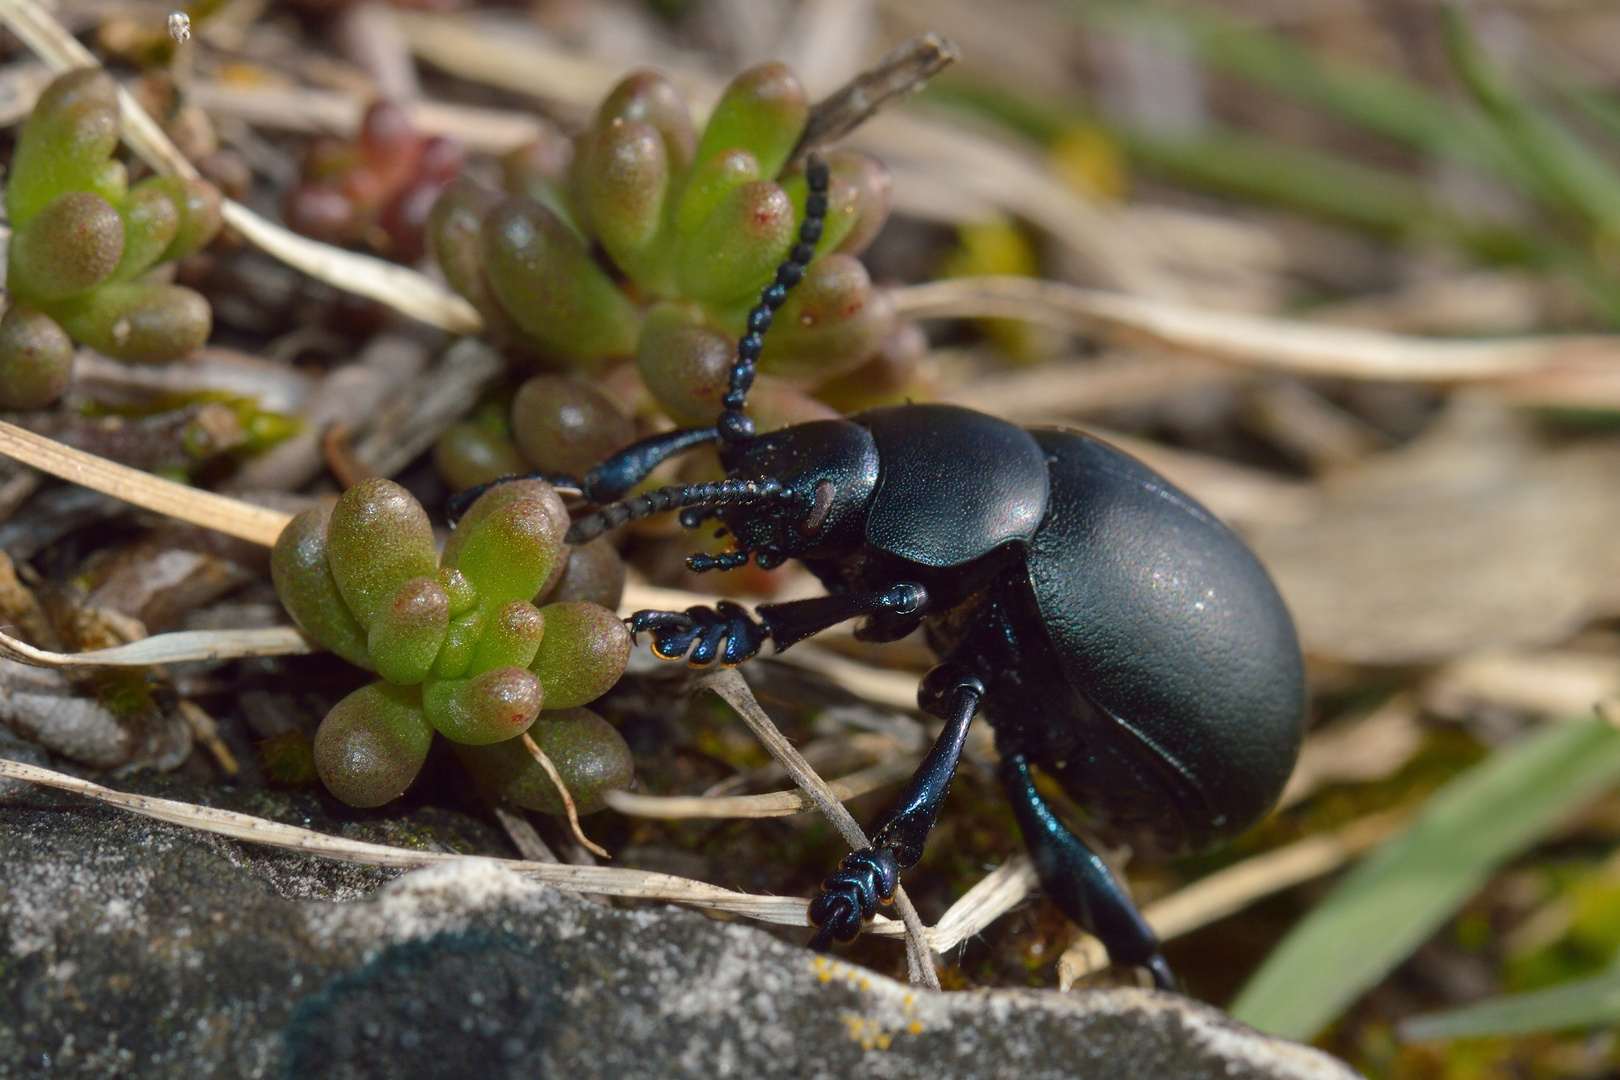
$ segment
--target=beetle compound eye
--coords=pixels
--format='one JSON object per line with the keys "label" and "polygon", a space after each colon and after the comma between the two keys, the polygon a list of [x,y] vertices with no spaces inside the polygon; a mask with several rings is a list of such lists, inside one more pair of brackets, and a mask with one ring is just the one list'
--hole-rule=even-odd
{"label": "beetle compound eye", "polygon": [[824,479],[816,484],[813,493],[813,503],[810,513],[800,527],[804,535],[814,535],[821,531],[833,506],[835,490],[831,482]]}

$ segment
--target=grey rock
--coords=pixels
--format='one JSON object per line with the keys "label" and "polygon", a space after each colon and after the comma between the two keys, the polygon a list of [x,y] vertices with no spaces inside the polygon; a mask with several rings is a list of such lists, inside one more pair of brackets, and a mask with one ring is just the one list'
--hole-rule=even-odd
{"label": "grey rock", "polygon": [[1354,1073],[1319,1051],[1257,1034],[1205,1006],[1174,995],[1140,990],[925,992],[785,944],[758,930],[671,908],[621,911],[520,879],[492,860],[476,858],[404,875],[345,866],[188,832],[63,798],[0,807],[0,1076],[407,1078],[935,1077],[1036,1079],[1061,1077],[1346,1080]]}

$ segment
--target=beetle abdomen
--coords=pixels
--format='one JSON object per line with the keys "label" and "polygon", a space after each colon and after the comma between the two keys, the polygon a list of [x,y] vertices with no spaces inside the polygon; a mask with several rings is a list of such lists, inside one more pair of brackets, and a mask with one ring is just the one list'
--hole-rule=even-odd
{"label": "beetle abdomen", "polygon": [[[1192,841],[1237,833],[1272,807],[1295,764],[1306,718],[1303,664],[1291,618],[1269,577],[1241,540],[1202,507],[1145,466],[1099,440],[1071,431],[1043,430],[1030,433],[1046,453],[1051,482],[1046,515],[1030,545],[1027,568],[1034,601],[1068,683],[1086,700],[1132,752],[1102,755],[1155,762],[1163,794],[1175,802]],[[1065,784],[1078,799],[1089,801],[1076,787],[1085,763],[1065,761]]]}

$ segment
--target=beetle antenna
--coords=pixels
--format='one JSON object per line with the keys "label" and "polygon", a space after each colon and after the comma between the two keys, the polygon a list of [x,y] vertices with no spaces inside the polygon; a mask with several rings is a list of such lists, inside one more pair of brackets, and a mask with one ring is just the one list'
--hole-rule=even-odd
{"label": "beetle antenna", "polygon": [[808,188],[804,219],[800,224],[799,237],[785,261],[777,268],[773,281],[763,289],[759,301],[748,313],[745,335],[739,340],[736,361],[730,372],[729,391],[722,400],[724,408],[717,421],[716,429],[722,441],[731,445],[748,441],[754,434],[754,423],[742,412],[755,376],[755,365],[761,354],[764,334],[770,328],[775,310],[785,302],[787,292],[801,281],[823,232],[828,205],[829,169],[824,159],[817,153],[806,157],[805,172]]}
{"label": "beetle antenna", "polygon": [[662,512],[691,507],[713,507],[772,500],[788,494],[788,490],[776,479],[750,480],[729,479],[724,481],[662,487],[607,505],[573,522],[565,538],[567,543],[575,545],[587,543],[606,532],[630,522]]}

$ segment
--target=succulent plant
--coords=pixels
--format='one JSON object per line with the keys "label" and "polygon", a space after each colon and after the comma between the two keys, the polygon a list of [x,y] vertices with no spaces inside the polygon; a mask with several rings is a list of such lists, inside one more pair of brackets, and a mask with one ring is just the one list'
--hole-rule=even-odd
{"label": "succulent plant", "polygon": [[304,157],[301,182],[289,191],[284,202],[284,214],[289,227],[312,238],[334,244],[366,246],[399,262],[415,263],[424,253],[423,231],[430,211],[443,189],[455,179],[465,161],[465,151],[454,139],[427,136],[415,130],[402,106],[382,100],[371,105],[364,114],[358,136],[351,142],[329,136],[314,139]]}
{"label": "succulent plant", "polygon": [[[573,710],[601,695],[615,683],[629,656],[630,637],[621,620],[594,597],[613,600],[624,579],[615,553],[604,545],[567,549],[562,541],[570,519],[558,495],[540,481],[518,481],[494,487],[473,504],[437,559],[427,513],[403,487],[376,478],[351,487],[333,506],[301,513],[283,532],[272,553],[272,575],[283,604],[309,637],[382,679],[340,701],[324,719],[315,739],[316,770],[329,790],[354,806],[376,806],[401,794],[420,770],[433,731],[463,747],[503,746],[535,725],[543,710]],[[599,806],[596,776],[628,783],[628,753],[614,729],[600,722],[589,739],[576,732],[566,744],[587,789],[575,797]],[[565,585],[569,588],[553,603],[545,598]]]}
{"label": "succulent plant", "polygon": [[208,338],[212,317],[207,302],[194,291],[153,279],[152,268],[200,249],[210,242],[220,227],[220,195],[206,181],[154,176],[130,187],[125,166],[112,156],[118,142],[119,110],[116,85],[104,70],[88,67],[62,74],[46,88],[17,138],[5,195],[13,235],[9,250],[7,286],[13,302],[0,326],[0,408],[27,409],[48,406],[65,388],[71,375],[71,338],[116,358],[135,363],[163,363],[193,351]]}
{"label": "succulent plant", "polygon": [[[685,99],[664,76],[647,72],[630,75],[605,97],[591,126],[571,146],[554,140],[519,150],[508,158],[504,194],[462,179],[445,190],[428,220],[429,245],[450,283],[482,312],[498,343],[555,371],[525,385],[511,402],[510,433],[503,438],[496,425],[457,429],[441,443],[441,459],[455,471],[453,481],[475,483],[512,470],[513,450],[534,471],[578,474],[630,440],[633,432],[612,396],[585,380],[613,364],[633,361],[643,384],[664,414],[683,426],[714,422],[748,309],[794,242],[807,191],[802,171],[791,159],[810,114],[804,88],[787,68],[774,62],[746,71],[729,84],[701,135],[693,126]],[[895,326],[894,306],[857,258],[886,218],[889,180],[882,165],[857,153],[828,153],[832,174],[828,221],[804,279],[777,315],[757,369],[767,377],[751,411],[761,430],[811,415],[832,415],[807,396],[815,387],[857,369],[879,353]]]}

